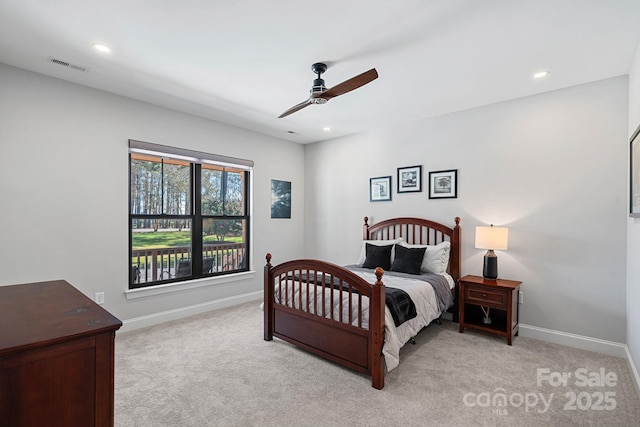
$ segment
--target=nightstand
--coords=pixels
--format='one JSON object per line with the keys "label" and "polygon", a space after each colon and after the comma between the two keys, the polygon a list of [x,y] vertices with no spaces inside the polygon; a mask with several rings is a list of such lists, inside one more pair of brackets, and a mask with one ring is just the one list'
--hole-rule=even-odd
{"label": "nightstand", "polygon": [[[465,328],[473,328],[506,337],[508,345],[512,345],[513,337],[518,335],[519,323],[519,308],[518,301],[519,287],[522,282],[502,279],[487,280],[480,276],[467,275],[459,279],[460,310],[459,319],[459,332],[463,333]],[[486,312],[490,314],[491,323],[485,323]]]}

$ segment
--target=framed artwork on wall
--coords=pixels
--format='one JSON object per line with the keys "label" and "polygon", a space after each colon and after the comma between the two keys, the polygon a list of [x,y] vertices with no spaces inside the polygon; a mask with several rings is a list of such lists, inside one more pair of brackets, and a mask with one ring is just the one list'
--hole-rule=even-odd
{"label": "framed artwork on wall", "polygon": [[452,170],[434,171],[429,172],[429,199],[446,198],[457,198],[457,169]]}
{"label": "framed artwork on wall", "polygon": [[629,217],[640,217],[640,124],[630,138],[630,198]]}
{"label": "framed artwork on wall", "polygon": [[422,166],[413,166],[409,167],[397,168],[397,193],[414,192],[421,192],[422,190],[421,186],[422,182]]}
{"label": "framed artwork on wall", "polygon": [[291,219],[291,182],[271,179],[271,218],[282,218]]}
{"label": "framed artwork on wall", "polygon": [[389,201],[392,199],[391,192],[391,176],[387,176],[381,177],[370,178],[370,202],[379,201]]}

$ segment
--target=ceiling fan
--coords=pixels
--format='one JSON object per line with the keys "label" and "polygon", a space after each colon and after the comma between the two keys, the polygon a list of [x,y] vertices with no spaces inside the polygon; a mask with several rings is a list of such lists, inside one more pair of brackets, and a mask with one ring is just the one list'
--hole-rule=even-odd
{"label": "ceiling fan", "polygon": [[326,88],[325,83],[321,76],[327,69],[327,65],[323,63],[314,63],[311,67],[312,71],[317,74],[317,78],[314,80],[313,85],[310,91],[310,97],[305,101],[290,108],[280,115],[278,118],[283,118],[312,104],[323,104],[335,97],[346,93],[356,89],[369,83],[377,78],[378,74],[375,68],[369,70],[343,82],[329,89]]}

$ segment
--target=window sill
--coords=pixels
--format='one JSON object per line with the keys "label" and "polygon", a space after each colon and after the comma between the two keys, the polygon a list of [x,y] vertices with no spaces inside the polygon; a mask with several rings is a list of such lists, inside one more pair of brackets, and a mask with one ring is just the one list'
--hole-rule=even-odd
{"label": "window sill", "polygon": [[183,291],[198,288],[211,286],[223,283],[227,283],[245,280],[254,279],[255,271],[237,273],[220,276],[210,277],[183,282],[133,289],[125,291],[125,296],[127,300],[135,299]]}

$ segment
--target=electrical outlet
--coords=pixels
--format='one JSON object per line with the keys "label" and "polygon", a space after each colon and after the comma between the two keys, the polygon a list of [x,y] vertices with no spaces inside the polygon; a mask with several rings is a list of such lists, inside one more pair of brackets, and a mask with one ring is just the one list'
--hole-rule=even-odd
{"label": "electrical outlet", "polygon": [[104,292],[96,292],[95,295],[95,302],[98,304],[104,304],[105,294]]}
{"label": "electrical outlet", "polygon": [[519,291],[519,303],[522,304],[523,304],[523,291]]}

